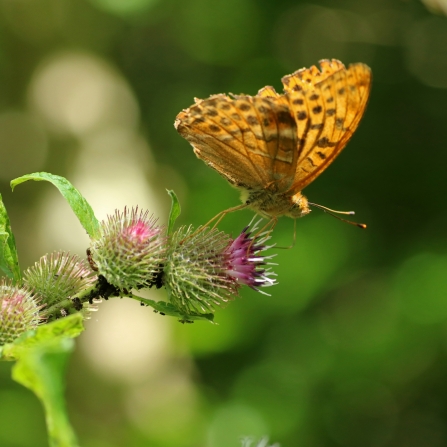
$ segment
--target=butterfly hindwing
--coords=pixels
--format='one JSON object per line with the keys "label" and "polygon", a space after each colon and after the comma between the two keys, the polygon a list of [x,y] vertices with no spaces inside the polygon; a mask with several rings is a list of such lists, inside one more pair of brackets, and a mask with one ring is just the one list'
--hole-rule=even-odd
{"label": "butterfly hindwing", "polygon": [[242,118],[234,106],[233,101],[225,95],[215,95],[205,100],[199,100],[193,106],[180,112],[176,119],[175,126],[179,133],[193,145],[196,156],[223,175],[229,182],[236,186],[240,185],[244,179],[248,179],[248,187],[261,187],[263,180],[255,166],[247,158],[247,151],[244,144]]}

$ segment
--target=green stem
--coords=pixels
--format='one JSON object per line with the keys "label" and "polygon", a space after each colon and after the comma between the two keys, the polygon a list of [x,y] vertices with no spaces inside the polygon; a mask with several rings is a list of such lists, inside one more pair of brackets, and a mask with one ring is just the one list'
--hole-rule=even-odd
{"label": "green stem", "polygon": [[[163,301],[156,301],[138,296],[131,293],[126,294],[120,294],[120,297],[126,296],[130,298],[138,301],[146,305],[151,307],[162,315],[168,315],[178,318],[180,322],[191,322],[195,320],[204,320],[213,322],[214,314],[186,314],[180,311],[170,303]],[[49,321],[55,320],[61,317],[61,309],[65,309],[69,313],[73,313],[74,309],[74,305],[73,300],[77,298],[82,303],[89,301],[94,297],[100,297],[98,292],[100,286],[98,282],[90,287],[85,289],[72,297],[57,303],[45,310],[45,314],[49,316]],[[110,298],[116,297],[116,295],[111,295]]]}
{"label": "green stem", "polygon": [[67,309],[69,313],[73,313],[72,311],[74,308],[73,299],[78,298],[81,303],[85,303],[91,299],[92,292],[96,291],[98,286],[96,283],[91,286],[83,290],[74,296],[58,302],[49,307],[44,309],[43,313],[49,316],[48,322],[56,320],[62,316],[60,312],[63,309]]}

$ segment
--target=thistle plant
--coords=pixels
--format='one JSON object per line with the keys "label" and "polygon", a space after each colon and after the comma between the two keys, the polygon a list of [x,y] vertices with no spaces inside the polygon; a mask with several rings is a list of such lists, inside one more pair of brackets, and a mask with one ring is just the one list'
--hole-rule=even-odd
{"label": "thistle plant", "polygon": [[[245,285],[262,293],[261,289],[275,284],[275,275],[271,270],[271,255],[265,256],[263,252],[273,246],[265,245],[270,238],[270,232],[257,233],[259,221],[255,224],[251,223],[235,238],[215,228],[184,226],[174,229],[176,219],[180,213],[180,206],[174,193],[170,192],[173,203],[167,227],[158,224],[157,219],[146,210],[130,209],[118,210],[101,223],[97,221],[91,208],[82,196],[66,179],[46,173],[35,173],[12,181],[13,187],[27,180],[46,180],[54,184],[64,196],[90,236],[87,262],[63,252],[46,255],[25,271],[22,279],[7,215],[4,209],[5,227],[4,233],[10,240],[3,246],[9,250],[2,254],[3,258],[11,258],[7,264],[0,267],[19,284],[24,284],[40,302],[39,319],[48,322],[78,312],[85,318],[93,308],[93,303],[116,296],[127,296],[153,308],[162,314],[178,317],[180,321],[213,320],[215,310],[238,297],[241,287]],[[167,288],[168,301],[155,301],[135,295],[135,291],[154,286]]]}
{"label": "thistle plant", "polygon": [[[5,276],[0,282],[0,359],[17,361],[20,365],[13,378],[33,390],[43,401],[46,411],[51,445],[77,446],[76,437],[64,413],[62,373],[67,354],[73,349],[72,339],[84,330],[82,322],[102,299],[126,296],[152,308],[163,315],[175,316],[182,323],[202,320],[213,322],[215,310],[238,297],[244,285],[262,293],[261,289],[276,284],[275,275],[271,269],[271,256],[263,253],[272,246],[266,244],[270,238],[270,232],[257,233],[257,224],[251,223],[235,238],[215,228],[183,226],[173,229],[181,208],[175,195],[171,190],[172,206],[168,224],[165,228],[149,212],[136,208],[117,211],[101,223],[96,219],[90,206],[82,196],[66,179],[46,173],[35,173],[13,180],[12,187],[28,180],[48,181],[57,187],[69,204],[90,238],[86,261],[62,251],[45,255],[22,274],[19,267],[17,251],[8,216],[0,196],[0,269]],[[156,301],[136,295],[139,290],[154,287],[167,289],[167,301]]]}

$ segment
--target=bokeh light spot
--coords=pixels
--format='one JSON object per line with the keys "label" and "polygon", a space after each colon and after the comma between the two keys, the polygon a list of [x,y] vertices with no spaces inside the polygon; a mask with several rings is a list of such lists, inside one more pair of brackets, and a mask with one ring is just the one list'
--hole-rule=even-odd
{"label": "bokeh light spot", "polygon": [[93,5],[102,10],[118,16],[125,16],[134,15],[145,11],[151,7],[159,1],[157,0],[89,0]]}
{"label": "bokeh light spot", "polygon": [[102,60],[92,55],[81,53],[61,53],[54,55],[41,64],[35,72],[29,88],[29,101],[32,109],[44,119],[50,129],[56,132],[74,134],[80,136],[106,126],[122,126],[135,129],[139,119],[138,107],[134,97],[127,84],[113,68]]}
{"label": "bokeh light spot", "polygon": [[447,0],[421,0],[430,11],[436,13],[447,15]]}
{"label": "bokeh light spot", "polygon": [[[126,409],[130,419],[141,432],[146,433],[154,441],[150,444],[156,446],[174,445],[183,446],[185,438],[191,441],[197,437],[202,438],[205,427],[202,427],[198,394],[193,382],[190,377],[190,361],[187,357],[181,358],[173,357],[171,362],[155,376],[151,375],[149,380],[141,386],[136,387],[129,392],[126,401]],[[197,427],[201,429],[199,434]]]}
{"label": "bokeh light spot", "polygon": [[158,315],[153,314],[149,309],[144,309],[135,301],[128,299],[124,300],[111,300],[100,305],[100,312],[93,314],[93,318],[87,323],[88,329],[80,338],[82,350],[90,360],[92,366],[102,375],[112,381],[117,380],[127,383],[137,383],[142,381],[157,370],[162,369],[168,357],[169,335],[169,322]]}
{"label": "bokeh light spot", "polygon": [[210,424],[208,432],[208,440],[207,447],[240,447],[242,438],[249,436],[259,437],[266,434],[267,428],[263,419],[257,411],[252,407],[234,402],[232,402],[219,408],[216,412],[213,419]]}

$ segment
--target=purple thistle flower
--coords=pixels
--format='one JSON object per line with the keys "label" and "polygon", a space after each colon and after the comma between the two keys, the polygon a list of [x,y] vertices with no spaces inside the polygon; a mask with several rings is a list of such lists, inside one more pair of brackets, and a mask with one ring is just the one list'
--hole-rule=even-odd
{"label": "purple thistle flower", "polygon": [[270,277],[277,275],[268,268],[262,267],[272,263],[265,262],[276,255],[264,256],[260,256],[261,252],[273,247],[273,246],[266,246],[265,243],[270,237],[269,233],[265,232],[251,237],[253,233],[257,230],[258,221],[249,233],[250,224],[243,229],[240,235],[230,243],[224,253],[227,259],[227,268],[226,273],[235,280],[238,284],[244,284],[259,292],[267,294],[259,289],[259,287],[267,287],[276,284],[276,280]]}

